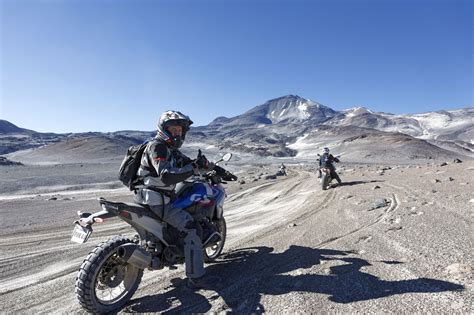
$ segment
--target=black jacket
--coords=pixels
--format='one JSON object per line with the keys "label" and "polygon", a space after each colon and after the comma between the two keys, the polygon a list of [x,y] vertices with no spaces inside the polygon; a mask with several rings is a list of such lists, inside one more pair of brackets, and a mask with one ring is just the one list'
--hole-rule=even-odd
{"label": "black jacket", "polygon": [[193,172],[192,160],[176,149],[172,149],[160,139],[155,139],[149,142],[143,154],[140,167],[137,175],[142,177],[144,180],[144,186],[158,188],[164,190],[174,190],[176,184],[183,181],[191,176]]}
{"label": "black jacket", "polygon": [[333,155],[328,153],[324,153],[319,159],[319,166],[322,167],[329,167],[333,166],[333,163],[336,162],[340,162],[338,158],[334,157]]}

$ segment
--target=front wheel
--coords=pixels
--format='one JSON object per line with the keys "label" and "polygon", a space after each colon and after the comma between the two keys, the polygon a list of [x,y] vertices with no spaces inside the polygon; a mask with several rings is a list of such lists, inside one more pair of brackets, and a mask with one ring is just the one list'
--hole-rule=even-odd
{"label": "front wheel", "polygon": [[133,295],[137,289],[143,275],[143,270],[129,264],[121,262],[118,258],[117,254],[118,248],[122,245],[133,242],[131,240],[122,238],[114,238],[98,245],[87,257],[82,264],[76,279],[75,290],[76,296],[84,310],[94,313],[106,313],[117,310],[125,305]]}
{"label": "front wheel", "polygon": [[221,241],[218,242],[204,249],[204,258],[205,262],[213,262],[221,253],[223,249],[225,243],[226,237],[226,222],[223,216],[219,219],[215,219],[211,222],[217,227],[217,231],[221,234],[222,238]]}
{"label": "front wheel", "polygon": [[329,175],[328,177],[327,173],[323,172],[321,180],[321,184],[322,190],[327,190],[327,188],[329,184]]}

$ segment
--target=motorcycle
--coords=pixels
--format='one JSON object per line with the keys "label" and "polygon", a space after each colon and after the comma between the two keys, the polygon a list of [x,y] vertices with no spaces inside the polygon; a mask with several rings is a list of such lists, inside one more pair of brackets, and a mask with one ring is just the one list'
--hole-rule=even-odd
{"label": "motorcycle", "polygon": [[[330,186],[330,184],[333,179],[331,173],[331,169],[330,167],[326,165],[327,166],[321,166],[319,169],[320,173],[321,171],[321,176],[320,181],[322,190],[327,190]],[[339,156],[335,157],[338,159],[341,157]],[[318,157],[322,157],[318,154],[317,153]],[[336,172],[335,167],[334,168],[334,172]]]}
{"label": "motorcycle", "polygon": [[[96,223],[100,223],[109,218],[117,217],[128,223],[138,233],[131,239],[118,236],[96,246],[84,260],[76,277],[75,288],[76,297],[84,310],[94,313],[107,313],[119,309],[126,304],[137,290],[142,278],[144,269],[153,270],[159,270],[164,268],[177,269],[175,265],[184,263],[184,243],[183,236],[178,230],[164,222],[147,207],[139,204],[114,202],[99,198],[102,210],[95,213],[84,213],[78,212],[79,219],[74,222],[75,227],[70,241],[81,244],[86,243],[93,231],[92,226]],[[189,212],[198,223],[198,233],[202,240],[204,260],[208,262],[214,261],[222,252],[226,239],[226,223],[223,213],[224,200],[226,196],[224,187],[225,181],[234,181],[238,178],[217,164],[223,161],[228,162],[233,154],[227,153],[218,161],[213,169],[203,174],[199,172],[186,181],[177,185],[175,191],[175,197],[172,201],[173,206],[181,208]]]}

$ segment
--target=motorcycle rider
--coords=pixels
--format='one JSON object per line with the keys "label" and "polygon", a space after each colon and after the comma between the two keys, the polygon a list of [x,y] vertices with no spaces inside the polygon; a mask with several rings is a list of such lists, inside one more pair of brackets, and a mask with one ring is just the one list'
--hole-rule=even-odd
{"label": "motorcycle rider", "polygon": [[279,172],[281,175],[287,176],[286,169],[286,167],[283,162],[280,167]]}
{"label": "motorcycle rider", "polygon": [[160,117],[157,127],[157,136],[147,144],[141,160],[141,164],[137,172],[137,177],[142,180],[142,185],[137,186],[134,197],[135,202],[146,205],[163,220],[185,234],[184,245],[185,266],[187,279],[187,286],[193,289],[207,287],[217,282],[219,278],[214,276],[204,276],[204,259],[202,249],[202,241],[197,233],[196,226],[198,224],[188,212],[179,208],[174,208],[170,202],[172,198],[176,184],[183,181],[193,175],[199,169],[212,169],[214,165],[207,160],[204,155],[193,161],[179,151],[192,122],[189,117],[178,111],[166,111]]}
{"label": "motorcycle rider", "polygon": [[331,153],[330,155],[330,151],[328,147],[324,147],[323,150],[323,154],[320,156],[319,161],[318,178],[321,178],[321,168],[324,167],[328,167],[330,168],[331,176],[334,180],[335,178],[340,185],[342,182],[336,171],[335,166],[334,168],[333,162],[339,163],[341,161],[336,157],[334,157]]}

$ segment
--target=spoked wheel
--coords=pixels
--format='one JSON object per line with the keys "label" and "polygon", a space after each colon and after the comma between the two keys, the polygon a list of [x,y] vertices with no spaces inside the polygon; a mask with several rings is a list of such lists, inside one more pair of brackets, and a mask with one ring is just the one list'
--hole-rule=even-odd
{"label": "spoked wheel", "polygon": [[124,263],[118,259],[117,252],[118,247],[131,242],[130,240],[121,238],[115,238],[99,245],[90,253],[81,266],[76,281],[76,285],[75,292],[81,306],[87,311],[95,313],[107,313],[118,309],[125,305],[137,289],[143,275],[143,270],[129,264]]}
{"label": "spoked wheel", "polygon": [[226,222],[223,216],[219,219],[213,220],[213,224],[217,226],[217,229],[219,233],[220,233],[222,237],[221,241],[218,242],[204,249],[204,258],[205,262],[213,262],[221,253],[223,249],[225,243],[226,237]]}

